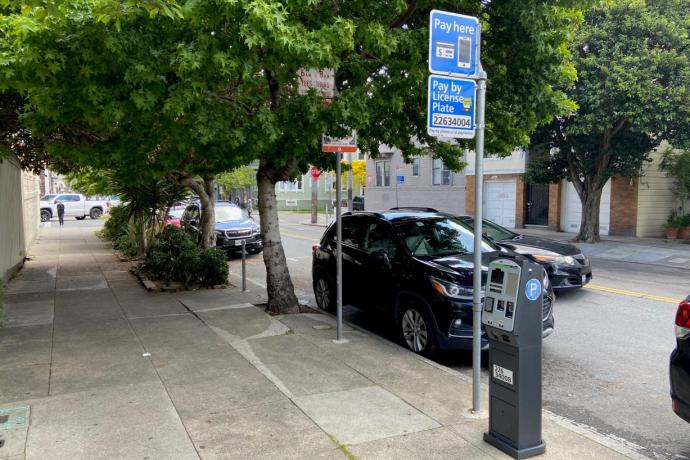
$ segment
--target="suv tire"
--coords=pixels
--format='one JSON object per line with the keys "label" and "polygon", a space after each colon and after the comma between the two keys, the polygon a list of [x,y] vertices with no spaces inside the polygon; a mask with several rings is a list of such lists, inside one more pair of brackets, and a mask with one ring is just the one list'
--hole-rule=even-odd
{"label": "suv tire", "polygon": [[316,301],[319,308],[325,311],[333,313],[337,310],[336,302],[337,302],[334,284],[327,275],[322,272],[317,272],[314,278],[314,282],[313,284]]}
{"label": "suv tire", "polygon": [[399,322],[400,332],[403,344],[413,352],[429,357],[434,355],[437,350],[437,346],[435,332],[435,325],[425,306],[413,301],[406,304],[401,310]]}
{"label": "suv tire", "polygon": [[50,221],[52,217],[52,213],[51,211],[47,209],[44,209],[40,211],[41,222],[46,222]]}

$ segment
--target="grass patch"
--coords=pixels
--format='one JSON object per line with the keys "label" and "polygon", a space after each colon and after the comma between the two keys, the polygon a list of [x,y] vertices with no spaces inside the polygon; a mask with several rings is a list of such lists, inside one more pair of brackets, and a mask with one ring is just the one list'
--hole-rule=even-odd
{"label": "grass patch", "polygon": [[295,334],[294,329],[293,331],[290,327],[284,334],[285,335],[293,335]]}
{"label": "grass patch", "polygon": [[358,458],[344,445],[339,442],[338,439],[329,433],[326,433],[327,435],[331,440],[337,447],[347,458],[349,460],[358,460]]}

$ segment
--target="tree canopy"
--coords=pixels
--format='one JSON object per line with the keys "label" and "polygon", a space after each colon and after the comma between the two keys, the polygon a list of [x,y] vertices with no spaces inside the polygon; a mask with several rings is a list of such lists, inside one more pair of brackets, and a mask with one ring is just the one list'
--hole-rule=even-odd
{"label": "tree canopy", "polygon": [[[480,16],[482,27],[482,62],[488,73],[487,151],[500,155],[528,142],[531,132],[539,125],[576,108],[563,91],[576,77],[567,43],[582,17],[577,0],[540,0],[489,2],[479,0],[373,1],[258,0],[238,1],[165,1],[65,0],[25,3],[20,10],[0,18],[0,90],[11,87],[31,102],[23,121],[36,133],[46,137],[50,154],[79,164],[119,171],[123,177],[135,177],[143,170],[178,178],[204,177],[204,186],[196,189],[202,195],[215,175],[258,158],[259,204],[268,278],[269,306],[277,310],[296,306],[280,240],[273,185],[314,164],[328,170],[334,159],[320,153],[321,133],[344,134],[347,127],[357,129],[359,148],[375,157],[381,144],[399,148],[406,157],[429,153],[442,158],[451,169],[462,166],[462,153],[472,142],[447,143],[428,136],[425,125],[429,11],[434,8]],[[299,68],[335,68],[338,96],[329,107],[313,92],[305,96],[297,94]]]}
{"label": "tree canopy", "polygon": [[560,117],[533,136],[532,151],[538,156],[530,165],[531,180],[539,182],[549,182],[565,178],[573,183],[583,204],[583,219],[578,240],[599,241],[598,215],[601,190],[612,176],[636,177],[654,149],[665,139],[675,147],[684,148],[690,145],[690,65],[690,11],[686,2],[681,0],[646,1],[640,0],[623,0],[607,3],[586,12],[584,24],[573,43],[574,60],[578,75],[577,80],[567,91],[580,108],[569,116]]}

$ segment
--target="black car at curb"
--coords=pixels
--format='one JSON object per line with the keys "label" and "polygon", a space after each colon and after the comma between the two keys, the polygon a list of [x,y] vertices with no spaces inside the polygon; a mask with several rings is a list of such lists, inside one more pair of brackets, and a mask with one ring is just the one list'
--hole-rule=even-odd
{"label": "black car at curb", "polygon": [[[226,202],[215,202],[215,225],[216,247],[231,252],[241,252],[243,240],[247,252],[251,254],[259,254],[263,249],[263,243],[261,238],[259,225],[241,208],[234,203]],[[198,230],[200,219],[200,205],[195,203],[189,205],[184,212],[181,221],[183,227]]]}
{"label": "black car at curb", "polygon": [[686,299],[679,304],[676,315],[675,322],[676,347],[671,354],[669,370],[670,372],[670,391],[673,411],[686,422],[690,422],[690,295]]}
{"label": "black car at curb", "polygon": [[[473,254],[474,235],[472,228],[454,216],[432,211],[408,209],[396,209],[378,213],[368,212],[345,213],[342,218],[343,232],[343,303],[363,309],[378,309],[390,314],[396,322],[404,344],[413,351],[429,356],[439,349],[472,349]],[[335,225],[331,224],[324,234],[319,244],[313,247],[313,286],[318,307],[328,311],[335,311],[336,250]],[[524,257],[500,246],[485,238],[482,242],[483,282],[487,281],[488,263],[496,257]],[[554,329],[553,307],[554,297],[548,277],[544,277],[543,332],[547,337]],[[488,348],[488,340],[482,332],[482,348]]]}
{"label": "black car at curb", "polygon": [[[505,228],[489,220],[483,219],[483,234],[502,246],[520,254],[528,255],[542,265],[546,270],[554,290],[565,290],[581,288],[592,280],[592,272],[589,260],[582,254],[581,250],[574,245],[545,238],[519,234]],[[474,228],[474,216],[459,216],[459,218]]]}

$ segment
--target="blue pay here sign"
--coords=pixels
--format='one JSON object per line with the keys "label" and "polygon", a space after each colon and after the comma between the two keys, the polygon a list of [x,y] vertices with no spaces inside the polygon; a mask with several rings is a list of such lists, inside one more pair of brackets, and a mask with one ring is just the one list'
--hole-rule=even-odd
{"label": "blue pay here sign", "polygon": [[432,10],[430,15],[429,34],[429,72],[434,73],[461,76],[475,76],[478,70],[477,66],[480,50],[480,28],[478,18],[469,16],[436,10]]}
{"label": "blue pay here sign", "polygon": [[476,81],[468,79],[431,75],[428,81],[428,110],[427,131],[429,135],[439,137],[462,138],[473,138],[475,134],[475,107]]}

